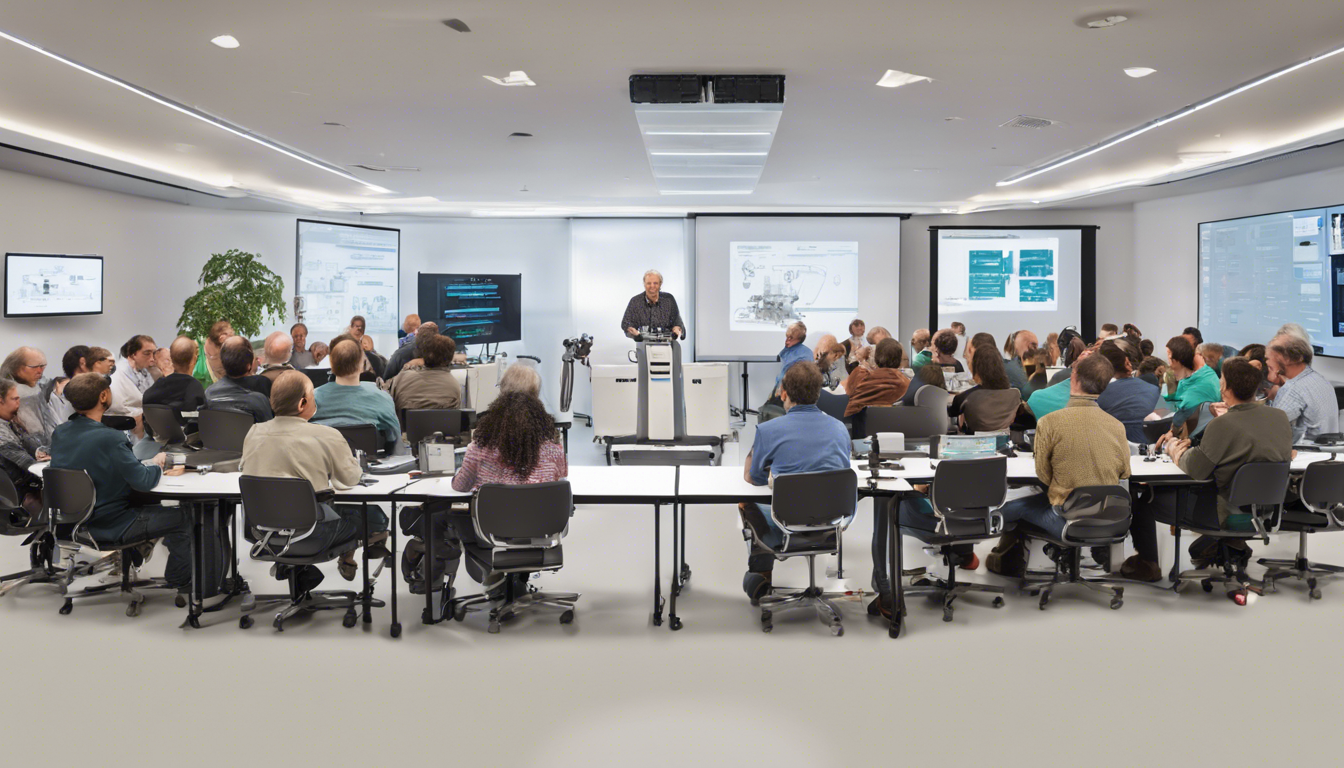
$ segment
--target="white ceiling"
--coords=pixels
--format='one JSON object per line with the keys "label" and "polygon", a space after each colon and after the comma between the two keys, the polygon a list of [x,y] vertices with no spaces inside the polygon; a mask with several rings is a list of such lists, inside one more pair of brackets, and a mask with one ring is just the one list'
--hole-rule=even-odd
{"label": "white ceiling", "polygon": [[[718,2],[640,3],[432,2],[425,0],[194,3],[166,0],[7,0],[0,10],[0,29],[87,65],[216,116],[331,163],[414,166],[421,172],[353,173],[392,192],[380,194],[146,100],[8,41],[0,40],[0,141],[214,193],[328,209],[389,213],[669,213],[722,210],[970,210],[1077,202],[1098,187],[1209,170],[1179,164],[1179,152],[1228,152],[1208,158],[1228,163],[1344,136],[1344,104],[1336,96],[1344,71],[1344,54],[1308,67],[1084,160],[1009,188],[994,183],[1272,71],[1344,45],[1344,3],[1292,0],[1269,3],[1140,0],[1121,6],[1089,6],[1050,0],[927,2]],[[630,73],[781,73],[787,76],[785,106],[761,181],[751,195],[660,197],[627,93]],[[888,68],[934,78],[894,90],[874,86]],[[504,89],[481,78],[525,69],[538,86]],[[1020,113],[1062,122],[1042,130],[997,127]],[[1081,21],[1119,11],[1132,21],[1107,30],[1086,30]],[[220,50],[208,40],[226,32],[242,41],[237,50]],[[1152,66],[1158,73],[1137,81],[1121,73],[1128,66]],[[459,34],[439,22],[461,17],[474,31]],[[531,139],[508,139],[513,131],[534,133]]]}

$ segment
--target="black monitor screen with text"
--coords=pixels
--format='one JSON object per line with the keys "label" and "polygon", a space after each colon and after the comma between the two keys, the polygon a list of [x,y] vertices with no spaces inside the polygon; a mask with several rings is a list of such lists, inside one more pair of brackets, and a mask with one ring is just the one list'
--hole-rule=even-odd
{"label": "black monitor screen with text", "polygon": [[521,275],[449,274],[434,274],[420,273],[418,282],[419,312],[422,322],[436,322],[441,333],[450,337],[460,344],[495,343],[521,340]]}

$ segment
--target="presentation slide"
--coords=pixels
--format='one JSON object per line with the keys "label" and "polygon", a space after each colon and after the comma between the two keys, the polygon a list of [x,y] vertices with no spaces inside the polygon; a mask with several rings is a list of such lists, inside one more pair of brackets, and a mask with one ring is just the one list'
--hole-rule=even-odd
{"label": "presentation slide", "polygon": [[8,253],[5,258],[5,317],[24,317],[101,314],[103,297],[103,258],[98,256],[76,256]]}
{"label": "presentation slide", "polygon": [[772,242],[734,242],[730,244],[731,269],[729,291],[733,312],[730,323],[731,331],[775,333],[796,321],[801,321],[810,327],[829,328],[847,324],[858,312],[858,242]]}
{"label": "presentation slide", "polygon": [[1267,343],[1282,324],[1296,321],[1308,331],[1319,355],[1344,357],[1344,206],[1277,213],[1199,224],[1199,327],[1207,340],[1239,347],[1252,343]]}
{"label": "presentation slide", "polygon": [[441,274],[419,273],[418,280],[419,314],[423,322],[433,321],[437,323],[441,333],[451,337],[460,345],[474,343],[495,343],[521,340],[521,275]]}
{"label": "presentation slide", "polygon": [[304,321],[313,337],[320,339],[339,333],[347,327],[353,315],[365,316],[367,334],[394,334],[400,326],[399,307],[399,230],[298,220],[298,245],[297,292],[304,299]]}
{"label": "presentation slide", "polygon": [[1082,231],[1077,229],[936,229],[936,326],[947,327],[955,320],[965,324],[969,333],[989,332],[1001,343],[1013,330],[1030,329],[1040,337],[1072,325],[1082,330]]}
{"label": "presentation slide", "polygon": [[808,328],[808,345],[825,332],[842,340],[848,337],[848,324],[857,317],[865,320],[869,328],[880,325],[896,332],[899,321],[899,279],[900,221],[898,217],[720,216],[700,215],[695,220],[696,256],[694,319],[694,355],[697,361],[774,361],[782,348],[786,327],[801,320]]}

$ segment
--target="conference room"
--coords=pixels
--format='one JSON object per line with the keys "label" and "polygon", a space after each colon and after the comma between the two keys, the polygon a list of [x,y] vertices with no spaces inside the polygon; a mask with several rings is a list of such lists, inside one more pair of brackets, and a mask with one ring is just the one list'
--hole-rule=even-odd
{"label": "conference room", "polygon": [[0,633],[11,650],[5,739],[12,761],[114,759],[144,762],[390,762],[430,755],[511,765],[731,763],[840,765],[956,758],[1021,764],[1319,760],[1337,745],[1312,715],[1334,710],[1315,654],[1344,629],[1344,395],[1344,121],[1328,94],[1344,68],[1344,10],[1319,3],[1017,3],[691,4],[197,3],[10,0],[0,12],[0,466]]}

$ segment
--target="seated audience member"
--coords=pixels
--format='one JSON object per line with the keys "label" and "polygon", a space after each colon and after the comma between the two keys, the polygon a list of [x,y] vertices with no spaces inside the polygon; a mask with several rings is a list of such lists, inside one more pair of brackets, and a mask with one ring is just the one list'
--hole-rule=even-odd
{"label": "seated audience member", "polygon": [[39,437],[44,443],[49,441],[52,431],[56,426],[52,412],[46,405],[55,386],[54,380],[45,375],[47,363],[44,353],[35,348],[23,346],[8,355],[0,365],[0,377],[14,381],[18,387],[21,403],[17,418],[27,431]]}
{"label": "seated audience member", "polygon": [[960,373],[964,371],[962,364],[954,356],[957,344],[957,338],[954,332],[949,328],[937,331],[932,337],[928,348],[913,360],[911,364],[912,368],[917,370],[926,364],[931,363],[939,366],[952,367],[955,373]]}
{"label": "seated audience member", "polygon": [[1340,429],[1339,410],[1333,385],[1312,367],[1313,351],[1309,342],[1297,336],[1284,334],[1273,338],[1267,350],[1267,357],[1270,387],[1268,391],[1269,403],[1276,409],[1283,411],[1290,421],[1295,444],[1324,433],[1338,433]]}
{"label": "seated audience member", "polygon": [[1127,323],[1122,327],[1121,332],[1136,345],[1139,345],[1143,337],[1141,332],[1133,323]]}
{"label": "seated audience member", "polygon": [[327,344],[323,342],[317,342],[310,346],[310,353],[313,359],[313,364],[307,367],[314,368],[329,367],[329,362],[327,359],[329,355],[329,348]]}
{"label": "seated audience member", "polygon": [[366,324],[366,319],[361,315],[354,315],[351,320],[347,332],[358,342],[365,336]]}
{"label": "seated audience member", "polygon": [[855,415],[868,406],[888,406],[899,402],[909,386],[910,380],[899,370],[903,355],[902,346],[894,339],[888,338],[879,342],[872,357],[875,367],[862,366],[849,375],[844,384],[848,399],[844,415],[848,417]]}
{"label": "seated audience member", "polygon": [[276,331],[268,336],[263,346],[263,363],[259,374],[272,383],[285,371],[296,369],[291,363],[293,355],[293,339],[283,331]]}
{"label": "seated audience member", "polygon": [[451,364],[455,349],[455,342],[449,337],[433,334],[417,342],[424,363],[423,367],[405,369],[389,383],[389,391],[397,413],[415,409],[456,409],[461,407],[461,387],[451,370]]}
{"label": "seated audience member", "polygon": [[413,337],[413,341],[398,348],[388,359],[382,378],[387,381],[394,379],[409,362],[422,357],[418,349],[418,342],[426,337],[439,334],[439,328],[435,322],[425,322],[418,327]]}
{"label": "seated audience member", "polygon": [[[1099,408],[1097,399],[1107,388],[1115,370],[1104,354],[1091,354],[1079,360],[1069,383],[1071,396],[1067,407],[1039,418],[1032,452],[1038,479],[1046,488],[1046,492],[1012,500],[999,509],[1005,523],[1023,521],[1055,537],[1062,535],[1066,520],[1062,514],[1062,505],[1075,488],[1090,486],[1111,486],[1130,476],[1130,453],[1123,424]],[[988,569],[1003,576],[1020,577],[1027,566],[1021,536],[1010,535],[1004,537],[987,560]]]}
{"label": "seated audience member", "polygon": [[1120,336],[1120,328],[1116,324],[1110,323],[1106,323],[1101,326],[1100,332],[1097,341],[1105,341]]}
{"label": "seated audience member", "polygon": [[1059,332],[1052,332],[1047,335],[1047,341],[1044,349],[1048,356],[1047,367],[1052,367],[1061,363],[1062,353],[1058,342],[1059,338]]}
{"label": "seated audience member", "polygon": [[185,336],[180,336],[168,347],[173,368],[169,373],[154,383],[143,395],[143,404],[164,405],[179,412],[188,412],[197,411],[207,403],[205,388],[191,374],[197,362],[198,348],[193,340]]}
{"label": "seated audience member", "polygon": [[876,326],[867,332],[867,346],[863,347],[856,355],[859,364],[871,368],[876,366],[872,360],[872,355],[877,344],[884,339],[893,337],[884,327]]}
{"label": "seated audience member", "polygon": [[915,405],[915,397],[924,386],[934,386],[947,391],[946,378],[942,367],[938,365],[925,365],[915,370],[915,376],[910,382],[900,402],[904,405],[911,406]]}
{"label": "seated audience member", "polygon": [[248,380],[254,367],[255,355],[250,343],[245,337],[231,336],[224,341],[219,355],[225,377],[206,388],[206,407],[213,409],[235,410],[251,414],[257,423],[268,421],[273,417],[268,396],[258,391]]}
{"label": "seated audience member", "polygon": [[158,347],[153,339],[146,335],[135,335],[122,346],[120,352],[122,360],[113,371],[111,384],[113,403],[109,414],[129,416],[137,421],[136,434],[142,433],[141,421],[143,393],[152,385],[154,380],[149,370],[153,366]]}
{"label": "seated audience member", "polygon": [[[518,374],[514,390],[500,394],[478,421],[461,467],[452,479],[453,490],[472,493],[485,484],[531,484],[564,480],[568,473],[568,464],[554,420],[532,389],[539,390],[540,379],[534,368],[512,365],[508,370],[530,371],[532,375]],[[433,572],[447,572],[447,586],[451,591],[463,547],[480,544],[470,515],[433,514],[445,506],[426,505],[426,513],[433,515],[436,542],[445,541],[445,547],[436,546],[436,560],[441,552],[443,559],[434,565]],[[473,572],[469,566],[470,574],[491,592],[504,589],[503,574]],[[525,584],[527,575],[514,575],[517,584]],[[437,584],[441,578],[436,573],[431,577]]]}
{"label": "seated audience member", "polygon": [[1150,339],[1142,339],[1139,344],[1141,354],[1146,358],[1153,356],[1155,345]]}
{"label": "seated audience member", "polygon": [[1185,340],[1190,343],[1192,348],[1196,348],[1201,344],[1205,342],[1200,331],[1197,327],[1188,327],[1183,330],[1182,335]]}
{"label": "seated audience member", "polygon": [[1207,366],[1211,367],[1216,375],[1220,372],[1224,348],[1221,344],[1207,342],[1199,345],[1196,349],[1196,352]]}
{"label": "seated audience member", "polygon": [[786,330],[784,346],[778,354],[781,366],[774,385],[775,397],[779,396],[778,391],[784,375],[790,367],[798,362],[814,360],[812,351],[803,343],[806,339],[807,331],[806,325],[799,321],[790,325]]}
{"label": "seated audience member", "polygon": [[1158,387],[1160,391],[1167,370],[1167,366],[1166,362],[1159,358],[1149,355],[1145,355],[1140,364],[1137,377]]}
{"label": "seated audience member", "polygon": [[1038,346],[1038,340],[1035,334],[1027,330],[1021,330],[1012,335],[1012,355],[1005,365],[1005,372],[1012,387],[1018,390],[1022,399],[1027,398],[1033,391],[1028,381],[1023,364],[1023,359],[1031,355]]}
{"label": "seated audience member", "polygon": [[1133,374],[1140,359],[1138,349],[1126,337],[1101,343],[1098,352],[1110,362],[1114,371],[1114,378],[1097,399],[1099,407],[1122,423],[1125,428],[1126,438],[1131,443],[1144,444],[1148,442],[1143,432],[1142,425],[1146,416],[1153,412],[1160,398],[1160,388],[1155,384],[1142,380]]}
{"label": "seated audience member", "polygon": [[930,361],[933,353],[931,349],[932,336],[929,329],[916,329],[911,338],[911,368],[917,368]]}
{"label": "seated audience member", "polygon": [[844,369],[845,350],[838,342],[835,336],[831,334],[824,334],[818,339],[814,352],[814,361],[823,374],[823,386],[829,390],[833,390],[842,383],[846,376]]}
{"label": "seated audience member", "polygon": [[160,347],[156,349],[153,363],[149,371],[155,382],[164,376],[172,372],[171,355],[168,347]]}
{"label": "seated audience member", "polygon": [[335,380],[316,388],[316,423],[334,425],[372,424],[377,427],[385,445],[391,446],[396,444],[401,432],[392,397],[372,382],[361,382],[359,378],[364,355],[355,340],[345,339],[334,345],[331,355],[331,367]]}
{"label": "seated audience member", "polygon": [[521,364],[509,366],[500,378],[499,389],[501,394],[509,392],[521,392],[540,399],[542,382],[538,370],[530,365]]}
{"label": "seated audience member", "polygon": [[[240,471],[251,476],[307,479],[317,494],[331,489],[344,490],[357,486],[362,476],[361,468],[344,437],[336,429],[310,422],[316,411],[314,388],[307,376],[295,371],[285,371],[274,381],[268,406],[275,414],[275,418],[251,428],[244,441]],[[356,504],[332,504],[321,502],[322,517],[312,533],[324,548],[340,542],[360,538],[364,529],[361,506]],[[384,558],[389,554],[381,544],[388,536],[388,518],[377,505],[368,505],[370,540],[364,543],[371,558]],[[300,566],[299,583],[303,590],[313,590],[323,577],[315,565]],[[341,555],[338,565],[339,572],[348,582],[358,573],[353,550]]]}
{"label": "seated audience member", "polygon": [[1033,395],[1038,391],[1049,386],[1049,369],[1053,364],[1048,351],[1044,349],[1038,349],[1032,358],[1023,362],[1028,365],[1029,382],[1034,390]]}
{"label": "seated audience member", "polygon": [[1253,343],[1246,346],[1239,350],[1236,356],[1244,357],[1254,365],[1262,370],[1267,370],[1266,359],[1267,361],[1267,346],[1263,344]]}
{"label": "seated audience member", "polygon": [[1070,365],[1050,379],[1050,383],[1045,388],[1034,391],[1027,400],[1027,406],[1038,420],[1048,414],[1066,407],[1070,403],[1071,394],[1070,381],[1072,371],[1080,361],[1092,354],[1093,350],[1087,348],[1077,337],[1070,341],[1069,350],[1066,356]]}
{"label": "seated audience member", "polygon": [[[1226,505],[1232,479],[1240,467],[1249,462],[1282,462],[1291,460],[1293,428],[1283,411],[1253,401],[1263,375],[1245,359],[1233,358],[1225,362],[1220,390],[1222,400],[1228,407],[1227,412],[1209,422],[1203,432],[1199,446],[1191,447],[1190,441],[1164,436],[1161,442],[1174,463],[1195,480],[1215,479],[1217,495],[1216,509],[1207,494],[1189,493],[1191,506],[1178,514],[1176,489],[1152,486],[1134,494],[1132,533],[1137,554],[1127,559],[1120,570],[1123,576],[1144,581],[1157,581],[1161,578],[1156,537],[1156,520],[1171,523],[1192,514],[1203,524],[1211,524],[1210,511],[1215,512],[1218,524],[1226,528],[1229,512]],[[1210,541],[1200,538],[1189,549],[1196,568],[1207,565],[1212,556]]]}
{"label": "seated audience member", "polygon": [[42,508],[41,482],[27,470],[34,462],[47,460],[50,456],[40,437],[29,432],[17,419],[21,403],[18,386],[13,380],[0,378],[0,464],[18,492],[17,501],[29,515],[36,515]]}
{"label": "seated audience member", "polygon": [[[153,489],[163,476],[182,475],[184,467],[162,470],[166,454],[159,454],[143,463],[135,458],[124,434],[100,422],[112,403],[111,385],[105,377],[95,372],[75,376],[65,388],[65,395],[77,412],[76,416],[56,428],[51,445],[51,468],[85,471],[95,486],[96,504],[86,526],[87,531],[99,544],[110,545],[162,538],[169,554],[164,576],[168,584],[182,591],[190,589],[192,571],[191,514],[186,505],[170,508],[159,505],[131,506],[132,491],[146,492]],[[222,543],[220,537],[212,535],[203,537],[204,577],[201,586],[202,596],[216,598],[222,574]]]}
{"label": "seated audience member", "polygon": [[996,343],[992,334],[981,332],[972,336],[970,341],[963,352],[963,358],[965,362],[965,370],[968,371],[972,370],[972,357],[977,347],[988,346],[992,348],[996,348]]}
{"label": "seated audience member", "polygon": [[421,324],[421,318],[416,314],[412,313],[407,315],[399,332],[399,336],[398,347],[403,346],[413,339],[417,330]]}
{"label": "seated audience member", "polygon": [[842,343],[845,354],[845,364],[846,374],[850,373],[859,365],[858,352],[867,345],[864,338],[866,331],[866,323],[860,319],[853,319],[849,326],[850,337]]}
{"label": "seated audience member", "polygon": [[[758,426],[751,449],[745,459],[744,474],[746,481],[756,486],[770,485],[773,478],[780,475],[850,468],[850,439],[842,423],[820,411],[816,405],[821,387],[821,374],[814,364],[805,362],[792,366],[783,381],[785,415]],[[743,584],[745,593],[754,602],[771,592],[774,555],[753,543]],[[782,545],[783,533],[770,517],[770,506],[744,502],[738,506],[744,522],[763,540],[776,546]],[[878,358],[890,361],[890,345],[900,344],[889,338],[879,343]]]}
{"label": "seated audience member", "polygon": [[311,367],[315,364],[313,352],[308,347],[307,343],[308,329],[304,323],[295,323],[288,332],[292,340],[292,351],[288,362],[296,369],[303,369]]}
{"label": "seated audience member", "polygon": [[[93,371],[91,366],[94,359],[94,348],[82,345],[76,345],[67,350],[62,359],[63,377],[55,381],[47,400],[47,407],[50,413],[50,420],[53,427],[66,421],[76,412],[65,398],[63,392],[65,385],[78,374]],[[111,371],[112,363],[108,363],[102,366],[107,371]]]}
{"label": "seated audience member", "polygon": [[359,338],[360,347],[366,358],[368,369],[377,377],[381,379],[386,367],[387,359],[375,351],[372,337],[367,334]]}
{"label": "seated audience member", "polygon": [[991,343],[977,347],[970,360],[970,366],[975,386],[961,392],[954,397],[949,407],[949,416],[957,420],[964,432],[997,431],[1008,430],[1016,418],[1021,402],[1020,392],[1011,386],[1004,368],[1004,362],[997,349]]}
{"label": "seated audience member", "polygon": [[1074,365],[1083,353],[1087,350],[1087,346],[1080,337],[1074,336],[1069,342],[1063,353],[1063,370],[1058,371],[1049,378],[1047,386],[1053,386],[1065,381],[1070,377]]}
{"label": "seated audience member", "polygon": [[203,386],[208,387],[225,376],[220,358],[220,351],[225,340],[235,334],[231,323],[225,320],[219,320],[212,324],[205,339],[201,341],[201,349],[198,358],[198,364],[193,374]]}
{"label": "seated audience member", "polygon": [[1177,382],[1174,391],[1169,391],[1165,396],[1165,400],[1176,413],[1173,419],[1173,427],[1178,426],[1197,411],[1201,404],[1220,401],[1218,377],[1210,366],[1205,365],[1195,353],[1194,348],[1186,338],[1178,336],[1172,338],[1167,345],[1169,368],[1168,381],[1174,378]]}

